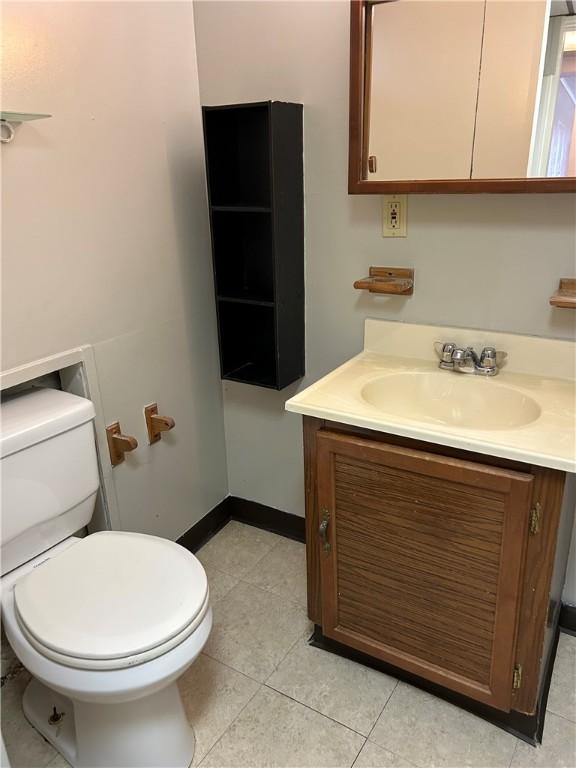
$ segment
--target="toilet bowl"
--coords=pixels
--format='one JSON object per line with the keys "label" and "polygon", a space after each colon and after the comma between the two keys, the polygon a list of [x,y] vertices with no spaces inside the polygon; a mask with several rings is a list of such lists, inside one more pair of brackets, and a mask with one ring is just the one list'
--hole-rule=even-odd
{"label": "toilet bowl", "polygon": [[23,709],[28,720],[76,768],[187,768],[194,755],[194,734],[188,722],[175,681],[198,656],[208,638],[212,623],[207,577],[196,557],[173,541],[138,533],[103,531],[80,538],[74,535],[90,522],[99,489],[99,474],[93,426],[94,408],[89,400],[56,390],[35,388],[4,399],[1,406],[0,456],[2,473],[1,496],[1,608],[6,635],[15,653],[33,677],[23,696]]}
{"label": "toilet bowl", "polygon": [[[175,681],[199,655],[209,635],[212,621],[207,582],[202,566],[192,554],[172,542],[150,536],[120,532],[103,532],[80,539],[72,537],[2,578],[2,613],[6,634],[13,650],[33,676],[22,701],[26,716],[73,766],[98,768],[158,766],[189,766],[194,754],[194,734],[187,720]],[[112,590],[119,569],[130,570],[132,577],[119,581]],[[120,628],[116,611],[124,605],[127,613]],[[163,571],[162,581],[156,581],[157,572]],[[77,604],[83,594],[85,602]]]}

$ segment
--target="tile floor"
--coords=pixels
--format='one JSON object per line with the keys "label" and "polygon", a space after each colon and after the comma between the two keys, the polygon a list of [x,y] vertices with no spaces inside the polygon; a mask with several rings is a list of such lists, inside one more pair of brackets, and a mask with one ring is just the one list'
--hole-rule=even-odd
{"label": "tile floor", "polygon": [[[194,765],[209,767],[258,766],[388,768],[576,768],[576,638],[562,633],[550,693],[543,745],[535,749],[495,727],[443,701],[388,676],[309,646],[306,641],[312,628],[305,614],[305,562],[303,545],[232,521],[198,553],[209,576],[215,617],[214,630],[203,654],[181,679],[181,689],[197,741]],[[25,722],[19,702],[28,677],[4,643],[2,651],[2,675],[9,674],[2,691],[2,730],[13,768],[66,768],[66,762]]]}

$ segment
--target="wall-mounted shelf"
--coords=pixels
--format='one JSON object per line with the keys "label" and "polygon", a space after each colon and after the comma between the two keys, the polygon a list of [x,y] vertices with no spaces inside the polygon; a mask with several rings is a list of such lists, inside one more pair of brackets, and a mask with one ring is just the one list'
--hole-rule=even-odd
{"label": "wall-mounted shelf", "polygon": [[15,132],[12,124],[49,118],[53,116],[49,114],[0,111],[0,125],[2,129],[2,134],[0,140],[3,143],[9,143],[13,140]]}
{"label": "wall-mounted shelf", "polygon": [[386,267],[381,267],[371,266],[369,270],[369,276],[360,280],[354,281],[354,288],[360,290],[367,290],[371,293],[408,296],[413,294],[414,286],[414,269],[410,268]]}
{"label": "wall-mounted shelf", "polygon": [[569,308],[576,309],[576,278],[561,278],[558,291],[550,297],[550,305],[560,308]]}
{"label": "wall-mounted shelf", "polygon": [[13,123],[24,122],[41,119],[45,119],[53,116],[49,114],[16,112],[1,111],[0,114],[0,120]]}
{"label": "wall-mounted shelf", "polygon": [[267,213],[271,212],[271,208],[264,206],[255,206],[233,205],[223,206],[215,205],[211,207],[213,211],[226,212],[251,213]]}
{"label": "wall-mounted shelf", "polygon": [[221,378],[280,390],[304,375],[303,142],[301,105],[278,102],[255,103],[203,108],[203,112],[221,370]]}

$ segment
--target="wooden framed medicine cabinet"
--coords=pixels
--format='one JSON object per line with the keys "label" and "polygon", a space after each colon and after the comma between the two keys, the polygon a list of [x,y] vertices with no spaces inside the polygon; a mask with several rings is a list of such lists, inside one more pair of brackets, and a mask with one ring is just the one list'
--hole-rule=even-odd
{"label": "wooden framed medicine cabinet", "polygon": [[[468,3],[408,2],[401,0],[350,0],[349,194],[422,193],[479,193],[576,192],[576,89],[572,88],[576,69],[576,53],[568,42],[576,26],[576,16],[551,16],[545,0],[520,5],[492,0],[472,0]],[[567,119],[573,131],[561,130]]]}

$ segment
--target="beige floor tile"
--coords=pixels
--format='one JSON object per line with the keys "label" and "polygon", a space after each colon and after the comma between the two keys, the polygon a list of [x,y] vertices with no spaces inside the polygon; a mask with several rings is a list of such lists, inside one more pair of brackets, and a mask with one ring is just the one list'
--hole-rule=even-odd
{"label": "beige floor tile", "polygon": [[204,757],[248,702],[258,691],[260,684],[236,671],[202,654],[179,680],[179,686],[186,711],[196,737],[196,747],[193,764],[198,764]]}
{"label": "beige floor tile", "polygon": [[295,768],[317,767],[328,768],[339,766],[350,768],[364,742],[363,737],[304,706],[270,689],[263,687],[226,732],[202,763],[202,768],[230,768],[242,766],[252,768],[274,768],[280,765]]}
{"label": "beige floor tile", "polygon": [[301,543],[287,539],[283,539],[276,544],[271,551],[250,570],[242,579],[247,582],[291,599],[305,609],[307,605],[307,594],[305,545]]}
{"label": "beige floor tile", "polygon": [[512,768],[574,768],[576,764],[576,724],[552,713],[547,713],[544,730],[542,745],[535,747],[519,741],[511,764]]}
{"label": "beige floor tile", "polygon": [[16,677],[8,681],[2,689],[1,703],[2,723],[2,734],[5,744],[7,753],[13,768],[44,768],[59,755],[53,748],[27,721],[22,710],[22,695],[30,677],[28,671],[22,670]]}
{"label": "beige floor tile", "polygon": [[413,764],[401,757],[389,751],[378,746],[371,741],[367,741],[361,751],[354,765],[354,768],[414,768]]}
{"label": "beige floor tile", "polygon": [[210,600],[212,604],[221,599],[233,588],[238,581],[238,577],[229,574],[214,567],[213,565],[204,563],[203,565],[207,575],[210,593]]}
{"label": "beige floor tile", "polygon": [[239,583],[220,601],[214,604],[214,624],[211,635],[204,650],[207,655],[261,682],[265,681],[283,659],[297,639],[303,635],[309,624],[304,612],[290,601],[248,584]]}
{"label": "beige floor tile", "polygon": [[202,563],[239,578],[243,576],[277,544],[283,538],[272,533],[235,521],[231,521],[203,547],[198,551],[197,556]]}
{"label": "beige floor tile", "polygon": [[399,682],[370,736],[370,740],[420,766],[433,766],[437,768],[508,768],[517,740],[511,735],[475,716],[425,692]]}
{"label": "beige floor tile", "polygon": [[548,710],[576,722],[576,637],[561,632],[552,678],[547,706]]}
{"label": "beige floor tile", "polygon": [[57,753],[53,760],[45,768],[69,768],[70,764],[65,760],[63,756]]}
{"label": "beige floor tile", "polygon": [[379,672],[336,655],[310,646],[303,637],[294,647],[266,683],[273,688],[364,735],[368,736],[396,685],[396,679]]}

